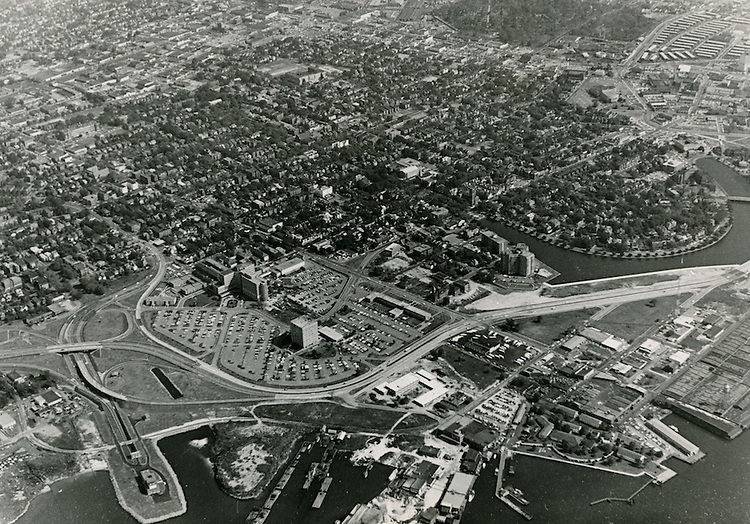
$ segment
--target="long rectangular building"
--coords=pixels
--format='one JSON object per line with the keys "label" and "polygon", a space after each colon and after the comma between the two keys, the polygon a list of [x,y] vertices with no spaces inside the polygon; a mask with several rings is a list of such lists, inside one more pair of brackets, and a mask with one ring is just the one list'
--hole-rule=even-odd
{"label": "long rectangular building", "polygon": [[470,492],[476,479],[476,476],[459,472],[454,475],[440,503],[440,509],[443,514],[460,515],[465,507]]}
{"label": "long rectangular building", "polygon": [[672,429],[658,419],[649,419],[647,424],[652,430],[669,443],[674,446],[680,451],[688,455],[696,455],[700,453],[700,448],[688,440],[683,437],[677,432]]}

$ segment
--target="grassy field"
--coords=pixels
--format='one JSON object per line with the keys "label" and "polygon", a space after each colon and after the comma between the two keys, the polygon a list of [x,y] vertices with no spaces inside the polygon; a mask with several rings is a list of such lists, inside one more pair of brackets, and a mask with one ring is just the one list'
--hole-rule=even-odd
{"label": "grassy field", "polygon": [[52,339],[40,333],[38,334],[29,330],[28,326],[15,324],[4,326],[0,331],[0,349],[25,348],[29,347],[44,346],[54,343]]}
{"label": "grassy field", "polygon": [[600,320],[591,323],[592,326],[631,342],[650,328],[659,324],[674,310],[677,304],[687,299],[690,294],[684,294],[677,297],[667,297],[621,304]]}
{"label": "grassy field", "polygon": [[726,284],[713,290],[695,304],[701,307],[712,307],[716,309],[718,313],[724,316],[735,315],[740,315],[746,312],[747,308],[747,297],[746,299],[747,288],[738,293],[735,289],[736,284]]}
{"label": "grassy field", "polygon": [[83,449],[83,443],[79,432],[72,421],[68,417],[58,419],[53,424],[43,425],[33,432],[35,436],[44,442],[61,449],[78,450]]}
{"label": "grassy field", "polygon": [[490,364],[450,346],[442,346],[442,357],[458,374],[474,383],[481,391],[499,379],[500,370]]}
{"label": "grassy field", "polygon": [[133,361],[124,363],[117,369],[121,373],[116,377],[108,377],[105,385],[110,388],[126,395],[145,400],[160,401],[169,401],[174,400],[151,371],[152,367],[160,367],[183,394],[182,401],[197,400],[221,400],[242,399],[245,395],[223,388],[196,375],[176,369],[174,366],[165,363],[159,359],[152,359],[156,362]]}
{"label": "grassy field", "polygon": [[597,311],[594,309],[586,309],[555,314],[532,318],[517,319],[518,329],[518,333],[532,339],[544,344],[549,345],[563,337],[566,332],[574,328],[580,327],[583,321],[588,319]]}
{"label": "grassy field", "polygon": [[[140,435],[144,435],[206,417],[239,417],[243,415],[246,408],[253,403],[249,400],[240,402],[213,406],[209,408],[205,406],[186,406],[176,403],[165,405],[148,405],[126,404],[122,409],[134,420],[138,420],[136,427]],[[252,420],[251,415],[247,414],[248,420]],[[141,420],[145,414],[146,420]]]}
{"label": "grassy field", "polygon": [[93,341],[104,340],[112,338],[122,334],[127,330],[128,324],[127,316],[122,311],[114,310],[102,310],[86,322],[83,331],[83,337],[85,341]]}
{"label": "grassy field", "polygon": [[20,372],[36,374],[40,373],[39,368],[47,369],[65,376],[69,376],[70,372],[61,356],[57,354],[43,354],[45,355],[18,357],[4,359],[0,359],[0,369],[6,372],[12,369],[16,369]]}
{"label": "grassy field", "polygon": [[[260,406],[256,409],[256,413],[259,417],[282,421],[299,422],[319,426],[323,424],[352,431],[388,431],[405,412],[370,408],[350,408],[329,402],[306,403]],[[398,430],[402,430],[430,425],[435,422],[433,418],[417,414],[409,417],[399,425]]]}

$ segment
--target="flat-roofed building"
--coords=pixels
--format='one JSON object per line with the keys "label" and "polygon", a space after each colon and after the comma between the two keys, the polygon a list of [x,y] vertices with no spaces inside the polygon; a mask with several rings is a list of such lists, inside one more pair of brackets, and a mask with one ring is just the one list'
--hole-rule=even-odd
{"label": "flat-roofed building", "polygon": [[700,448],[685,438],[658,419],[652,418],[647,421],[647,426],[653,430],[658,435],[663,438],[681,452],[690,455],[696,455],[700,453]]}
{"label": "flat-roofed building", "polygon": [[420,395],[413,401],[417,406],[424,407],[437,401],[441,399],[448,393],[448,389],[442,386],[438,386]]}
{"label": "flat-roofed building", "polygon": [[661,343],[653,339],[649,338],[639,345],[638,352],[650,358],[651,356],[661,348]]}
{"label": "flat-roofed building", "polygon": [[196,263],[194,273],[198,278],[216,285],[217,286],[229,286],[234,276],[234,271],[213,258],[209,257]]}
{"label": "flat-roofed building", "polygon": [[318,325],[317,321],[311,319],[305,316],[294,319],[291,323],[290,328],[290,336],[293,344],[300,348],[305,348],[313,346],[319,343]]}
{"label": "flat-roofed building", "polygon": [[407,393],[415,388],[419,385],[419,377],[413,373],[408,373],[387,384],[385,388],[388,394],[395,396]]}
{"label": "flat-roofed building", "polygon": [[333,342],[339,342],[344,339],[344,335],[338,331],[332,328],[325,326],[321,326],[319,329],[319,334],[324,338]]}
{"label": "flat-roofed building", "polygon": [[9,414],[4,412],[0,412],[0,430],[7,432],[11,432],[16,428],[17,424],[15,419]]}
{"label": "flat-roofed building", "polygon": [[477,476],[459,472],[454,474],[440,503],[440,509],[441,513],[451,515],[460,515],[466,506],[469,495]]}
{"label": "flat-roofed building", "polygon": [[561,348],[567,351],[572,351],[576,349],[582,345],[586,340],[585,338],[579,335],[575,335],[569,339],[564,342],[561,346]]}
{"label": "flat-roofed building", "polygon": [[158,495],[163,494],[166,488],[166,485],[164,481],[158,473],[151,469],[148,469],[140,471],[139,476],[140,481],[143,491],[148,495]]}
{"label": "flat-roofed building", "polygon": [[491,231],[483,231],[481,234],[481,245],[484,249],[484,250],[493,255],[500,256],[508,250],[508,241]]}
{"label": "flat-roofed building", "polygon": [[280,262],[276,264],[271,268],[273,273],[277,276],[286,276],[305,268],[306,263],[303,259],[299,258],[292,258],[292,259]]}
{"label": "flat-roofed building", "polygon": [[244,270],[238,273],[239,290],[243,297],[257,302],[264,303],[268,301],[269,295],[269,290],[267,281],[259,275],[253,270]]}

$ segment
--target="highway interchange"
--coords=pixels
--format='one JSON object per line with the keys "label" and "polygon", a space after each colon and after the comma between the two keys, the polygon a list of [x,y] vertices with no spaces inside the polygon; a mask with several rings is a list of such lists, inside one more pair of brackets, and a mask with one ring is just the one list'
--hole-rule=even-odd
{"label": "highway interchange", "polygon": [[[388,360],[351,379],[332,385],[303,388],[287,388],[278,386],[248,383],[191,355],[154,335],[142,321],[143,303],[166,274],[167,260],[154,246],[148,246],[157,261],[157,270],[141,294],[134,311],[128,311],[129,325],[128,331],[120,337],[103,342],[108,348],[138,352],[160,358],[181,369],[195,374],[203,379],[236,393],[237,399],[197,401],[206,405],[236,401],[240,399],[286,402],[336,398],[349,404],[356,405],[355,397],[362,391],[414,366],[417,361],[452,338],[469,330],[494,324],[504,319],[536,316],[681,294],[703,292],[745,275],[745,271],[736,271],[734,266],[703,271],[680,279],[657,282],[649,286],[614,289],[561,298],[552,298],[536,293],[521,293],[520,298],[508,298],[505,305],[499,303],[493,310],[467,314],[451,313],[448,321],[408,345]],[[97,304],[85,306],[70,316],[59,330],[58,344],[20,349],[0,349],[0,363],[7,358],[17,362],[22,358],[53,352],[65,354],[78,351],[91,351],[91,342],[82,341],[82,328],[86,321],[95,317],[98,311],[117,306],[117,300],[138,293],[144,283],[119,291],[115,296],[102,298]],[[361,268],[351,270],[341,264],[330,264],[339,271],[348,273],[347,289],[352,287],[359,278],[366,278]],[[136,329],[151,340],[152,344],[128,341],[126,336]],[[131,402],[143,404],[164,404],[140,398],[127,398]],[[196,401],[177,401],[182,404],[195,404]],[[100,393],[107,390],[95,387]]]}

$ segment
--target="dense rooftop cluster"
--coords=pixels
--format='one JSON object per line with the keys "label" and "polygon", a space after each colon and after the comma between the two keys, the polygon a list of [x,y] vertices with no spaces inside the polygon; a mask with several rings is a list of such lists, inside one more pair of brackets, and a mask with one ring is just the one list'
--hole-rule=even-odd
{"label": "dense rooftop cluster", "polygon": [[[566,102],[578,79],[553,56],[540,57],[529,50],[459,39],[441,21],[426,22],[422,32],[403,31],[393,23],[350,10],[321,4],[304,8],[231,2],[225,6],[167,1],[110,5],[90,1],[75,3],[45,2],[44,23],[30,19],[37,3],[15,10],[0,26],[4,40],[0,69],[8,80],[0,89],[0,176],[2,183],[0,226],[9,261],[33,247],[101,266],[95,273],[98,281],[143,266],[136,252],[123,247],[127,234],[111,229],[97,233],[102,254],[83,243],[76,253],[61,253],[58,243],[75,244],[87,215],[147,240],[163,239],[169,251],[190,261],[218,253],[264,259],[300,246],[343,256],[364,252],[403,233],[440,249],[448,229],[462,220],[496,216],[566,245],[615,251],[677,248],[690,237],[708,238],[721,219],[720,209],[707,202],[704,189],[660,178],[670,147],[628,138],[629,118],[594,106],[582,107]],[[628,201],[608,197],[618,177],[628,178],[627,194],[649,201],[654,217],[639,222]],[[562,198],[547,206],[538,193],[553,190]],[[447,263],[443,250],[435,249],[432,263]],[[46,236],[40,218],[59,228]],[[650,235],[643,241],[635,239],[646,228]],[[122,255],[113,259],[106,245]]]}

